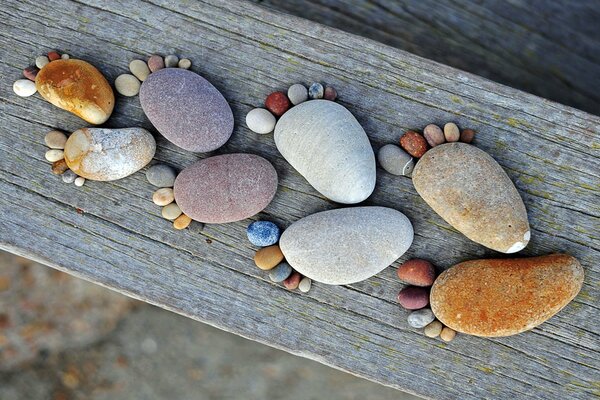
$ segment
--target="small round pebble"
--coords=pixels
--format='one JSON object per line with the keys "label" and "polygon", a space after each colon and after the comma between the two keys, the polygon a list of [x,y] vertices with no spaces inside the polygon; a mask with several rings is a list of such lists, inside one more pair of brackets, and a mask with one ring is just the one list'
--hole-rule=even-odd
{"label": "small round pebble", "polygon": [[284,257],[283,253],[278,245],[273,245],[266,247],[262,248],[257,251],[254,257],[254,261],[257,267],[263,270],[270,270],[276,266],[283,261]]}
{"label": "small round pebble", "polygon": [[141,60],[132,60],[129,65],[129,68],[132,74],[142,82],[147,78],[150,73],[150,69],[148,67],[147,63]]}
{"label": "small round pebble", "polygon": [[394,175],[406,176],[410,176],[414,168],[414,161],[412,157],[399,147],[393,144],[387,144],[380,148],[377,155],[379,163],[384,170]]}
{"label": "small round pebble", "polygon": [[32,66],[25,68],[23,71],[23,75],[28,79],[35,82],[35,79],[39,71],[38,67],[34,66]]}
{"label": "small round pebble", "polygon": [[62,159],[57,161],[52,164],[52,172],[53,174],[60,175],[64,173],[68,168],[68,167],[65,160],[63,159]]}
{"label": "small round pebble", "polygon": [[165,67],[168,68],[178,67],[179,58],[175,55],[167,55],[164,60]]}
{"label": "small round pebble", "polygon": [[64,53],[64,54],[61,55],[61,59],[70,59],[70,58],[69,54]]}
{"label": "small round pebble", "polygon": [[302,277],[298,272],[294,271],[287,279],[285,279],[283,283],[285,287],[289,290],[294,290],[298,287]]}
{"label": "small round pebble", "polygon": [[438,145],[445,143],[445,137],[443,132],[441,128],[434,124],[430,124],[425,127],[423,131],[423,135],[428,143],[432,148]]}
{"label": "small round pebble", "polygon": [[159,189],[153,193],[152,199],[154,203],[155,204],[159,206],[165,206],[173,202],[174,200],[174,193],[172,188],[163,188]]}
{"label": "small round pebble", "polygon": [[23,97],[27,97],[31,96],[37,92],[36,86],[34,82],[28,79],[20,79],[15,81],[13,85],[13,90],[18,96]]}
{"label": "small round pebble", "polygon": [[171,203],[162,208],[162,217],[168,220],[174,220],[182,214],[182,212],[178,205],[175,203]]}
{"label": "small round pebble", "polygon": [[277,283],[282,282],[290,276],[292,272],[292,268],[288,264],[284,262],[285,263],[281,263],[270,271],[269,276],[270,280]]}
{"label": "small round pebble", "polygon": [[265,102],[265,106],[271,113],[277,117],[281,116],[292,106],[287,96],[282,92],[273,92],[266,98]]}
{"label": "small round pebble", "polygon": [[255,221],[248,226],[247,231],[247,236],[249,240],[253,245],[263,247],[270,246],[277,243],[279,239],[280,235],[280,230],[278,226],[274,223],[269,221]]}
{"label": "small round pebble", "polygon": [[151,72],[155,72],[156,71],[164,68],[165,66],[163,58],[159,55],[153,55],[151,56],[150,56],[147,63],[149,68]]}
{"label": "small round pebble", "polygon": [[57,60],[61,58],[60,54],[56,51],[51,51],[47,53],[47,58],[48,56],[49,61],[53,61]]}
{"label": "small round pebble", "polygon": [[121,95],[129,97],[137,95],[139,92],[141,84],[139,80],[134,75],[128,74],[122,74],[117,77],[115,81],[115,87],[118,93],[122,94]]}
{"label": "small round pebble", "polygon": [[460,138],[460,132],[458,126],[454,123],[450,122],[444,125],[444,135],[447,142],[457,142]]}
{"label": "small round pebble", "polygon": [[397,271],[397,274],[400,280],[405,283],[416,286],[425,287],[431,286],[434,283],[436,276],[435,268],[431,262],[421,259],[411,259],[401,264]]}
{"label": "small round pebble", "polygon": [[72,170],[68,169],[61,176],[64,183],[68,183],[69,184],[74,182],[77,177],[77,176]]}
{"label": "small round pebble", "polygon": [[429,304],[429,290],[426,288],[414,286],[408,286],[400,291],[397,297],[398,301],[402,307],[408,310],[416,310],[421,309],[425,307]]}
{"label": "small round pebble", "polygon": [[414,328],[423,328],[435,320],[435,317],[431,309],[425,308],[426,309],[421,309],[410,313],[407,320],[409,325]]}
{"label": "small round pebble", "polygon": [[188,227],[192,221],[192,219],[188,216],[187,215],[182,213],[181,215],[174,220],[173,225],[176,230],[182,230]]}
{"label": "small round pebble", "polygon": [[323,98],[324,94],[324,88],[322,84],[318,83],[314,83],[312,84],[311,84],[308,91],[308,95],[310,99],[319,99]]}
{"label": "small round pebble", "polygon": [[443,341],[448,342],[452,341],[454,339],[456,335],[456,331],[448,327],[443,327],[443,328],[440,333],[440,337]]}
{"label": "small round pebble", "polygon": [[146,172],[146,177],[149,183],[157,187],[164,188],[168,188],[173,187],[177,174],[174,168],[168,165],[164,164],[155,164],[149,168]]}
{"label": "small round pebble", "polygon": [[76,178],[74,182],[75,186],[79,187],[83,186],[85,182],[85,178],[79,176],[79,177]]}
{"label": "small round pebble", "polygon": [[460,135],[460,141],[466,143],[471,143],[475,135],[475,131],[471,129],[463,129]]}
{"label": "small round pebble", "polygon": [[328,86],[327,86],[324,91],[324,93],[323,97],[325,100],[334,101],[336,100],[337,96],[337,92],[334,87]]}
{"label": "small round pebble", "polygon": [[48,57],[44,55],[39,55],[41,56],[36,57],[35,62],[36,67],[40,69],[41,69],[50,62],[49,58]]}
{"label": "small round pebble", "polygon": [[256,133],[261,134],[267,134],[273,131],[275,127],[276,123],[276,119],[274,115],[268,110],[263,108],[255,108],[248,113],[246,117],[246,124],[250,130]]}
{"label": "small round pebble", "polygon": [[422,157],[428,149],[428,144],[424,137],[420,134],[414,131],[407,131],[400,139],[400,144],[402,148],[406,151],[412,156],[418,158]]}
{"label": "small round pebble", "polygon": [[52,149],[64,149],[67,140],[67,136],[62,132],[54,130],[47,133],[44,139],[47,146]]}
{"label": "small round pebble", "polygon": [[51,149],[46,152],[45,155],[46,160],[52,163],[58,161],[62,159],[64,159],[64,152],[63,150],[55,149]]}
{"label": "small round pebble", "polygon": [[308,98],[308,90],[304,85],[300,84],[295,84],[290,86],[287,93],[288,97],[290,101],[293,105],[297,105],[307,100]]}
{"label": "small round pebble", "polygon": [[190,59],[184,58],[182,59],[180,59],[178,63],[178,67],[184,69],[190,69],[192,64]]}
{"label": "small round pebble", "polygon": [[300,282],[298,288],[301,292],[306,293],[311,289],[312,282],[310,278],[306,277],[304,277]]}
{"label": "small round pebble", "polygon": [[424,332],[425,336],[432,338],[439,336],[443,328],[443,326],[441,322],[437,320],[435,320],[429,324],[424,328]]}

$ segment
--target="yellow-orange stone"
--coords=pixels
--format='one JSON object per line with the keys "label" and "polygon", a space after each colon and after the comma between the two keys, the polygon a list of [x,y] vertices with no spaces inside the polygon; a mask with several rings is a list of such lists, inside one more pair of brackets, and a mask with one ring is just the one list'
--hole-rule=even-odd
{"label": "yellow-orange stone", "polygon": [[584,272],[580,264],[574,257],[564,254],[552,254],[546,256],[510,259],[486,259],[469,261],[458,264],[442,273],[435,282],[431,290],[430,299],[431,307],[436,317],[445,325],[459,332],[485,337],[496,337],[514,335],[531,329],[546,321],[562,309],[577,295],[583,284]]}
{"label": "yellow-orange stone", "polygon": [[104,76],[92,65],[82,60],[66,59],[60,59],[49,63],[40,70],[35,79],[36,87],[42,97],[57,107],[71,112],[92,124],[100,124],[105,122],[110,116],[113,110],[115,102],[113,90]]}
{"label": "yellow-orange stone", "polygon": [[262,248],[256,252],[254,259],[255,263],[260,269],[265,270],[270,270],[279,264],[284,258],[284,256],[278,245],[274,245]]}

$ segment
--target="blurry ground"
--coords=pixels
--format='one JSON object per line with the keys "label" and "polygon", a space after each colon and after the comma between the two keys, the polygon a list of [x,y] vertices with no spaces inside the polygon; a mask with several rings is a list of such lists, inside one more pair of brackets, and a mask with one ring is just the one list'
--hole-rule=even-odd
{"label": "blurry ground", "polygon": [[111,291],[21,258],[0,252],[0,400],[147,399],[366,399],[413,399],[413,397],[308,360],[236,336],[158,308],[132,300]]}

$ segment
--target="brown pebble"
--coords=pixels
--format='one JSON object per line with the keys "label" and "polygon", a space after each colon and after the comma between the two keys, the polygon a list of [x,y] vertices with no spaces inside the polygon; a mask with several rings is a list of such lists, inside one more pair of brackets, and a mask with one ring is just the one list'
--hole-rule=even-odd
{"label": "brown pebble", "polygon": [[449,122],[444,125],[444,135],[447,142],[456,142],[459,140],[460,136],[460,132],[458,127],[455,123]]}
{"label": "brown pebble", "polygon": [[334,87],[328,86],[327,86],[324,91],[324,96],[322,97],[326,100],[333,101],[335,101],[337,97],[337,92]]}
{"label": "brown pebble", "polygon": [[443,326],[441,322],[437,320],[435,320],[429,324],[424,328],[424,332],[425,336],[432,338],[439,336],[443,328]]}
{"label": "brown pebble", "polygon": [[406,151],[412,156],[416,158],[422,157],[428,149],[428,144],[424,137],[420,134],[414,131],[407,131],[400,139],[400,144],[402,148]]}
{"label": "brown pebble", "polygon": [[397,299],[400,305],[404,308],[408,310],[416,310],[421,309],[425,307],[429,304],[429,291],[427,288],[414,286],[409,286],[402,289],[398,294]]}
{"label": "brown pebble", "polygon": [[441,128],[434,124],[429,124],[424,128],[423,135],[429,144],[432,148],[438,145],[445,143],[445,139],[444,134]]}
{"label": "brown pebble", "polygon": [[280,249],[278,245],[271,245],[273,246],[264,247],[257,251],[254,257],[255,264],[262,270],[269,270],[273,268],[279,264],[284,258],[284,256]]}
{"label": "brown pebble", "polygon": [[185,214],[182,214],[174,220],[173,224],[174,228],[178,230],[182,230],[188,227],[192,221],[190,217]]}
{"label": "brown pebble", "polygon": [[287,279],[285,279],[283,283],[285,287],[289,290],[295,290],[299,285],[300,281],[302,277],[298,272],[294,271]]}
{"label": "brown pebble", "polygon": [[23,75],[28,79],[35,82],[35,79],[39,70],[36,66],[32,66],[25,68],[23,71]]}
{"label": "brown pebble", "polygon": [[51,51],[47,53],[47,56],[50,61],[54,61],[59,59],[61,58],[60,54],[56,51]]}
{"label": "brown pebble", "polygon": [[153,55],[151,56],[150,56],[147,63],[149,68],[151,72],[155,72],[156,71],[164,68],[165,66],[163,57],[159,55]]}
{"label": "brown pebble", "polygon": [[267,97],[265,101],[265,107],[272,113],[277,117],[281,116],[292,106],[286,94],[282,92],[274,92]]}
{"label": "brown pebble", "polygon": [[435,268],[429,261],[421,259],[411,259],[400,265],[397,271],[397,275],[402,282],[412,285],[424,287],[431,286],[435,280]]}
{"label": "brown pebble", "polygon": [[68,168],[67,164],[64,158],[53,163],[52,164],[52,172],[57,175],[60,175],[64,173]]}
{"label": "brown pebble", "polygon": [[460,141],[466,143],[471,143],[475,135],[475,131],[471,129],[463,129],[460,135]]}
{"label": "brown pebble", "polygon": [[452,341],[455,337],[456,335],[456,331],[448,327],[444,327],[441,332],[440,335],[440,337],[443,341],[448,342]]}

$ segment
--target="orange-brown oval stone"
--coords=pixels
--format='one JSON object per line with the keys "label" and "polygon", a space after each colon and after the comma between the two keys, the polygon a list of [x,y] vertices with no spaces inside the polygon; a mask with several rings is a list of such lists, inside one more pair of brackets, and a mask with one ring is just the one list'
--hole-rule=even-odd
{"label": "orange-brown oval stone", "polygon": [[467,261],[456,265],[442,273],[433,285],[430,296],[431,307],[436,317],[444,324],[457,331],[477,336],[490,337],[509,336],[532,329],[549,319],[563,308],[577,295],[583,284],[584,272],[580,264],[574,257],[564,254],[552,254],[546,256],[510,259],[486,259]]}

